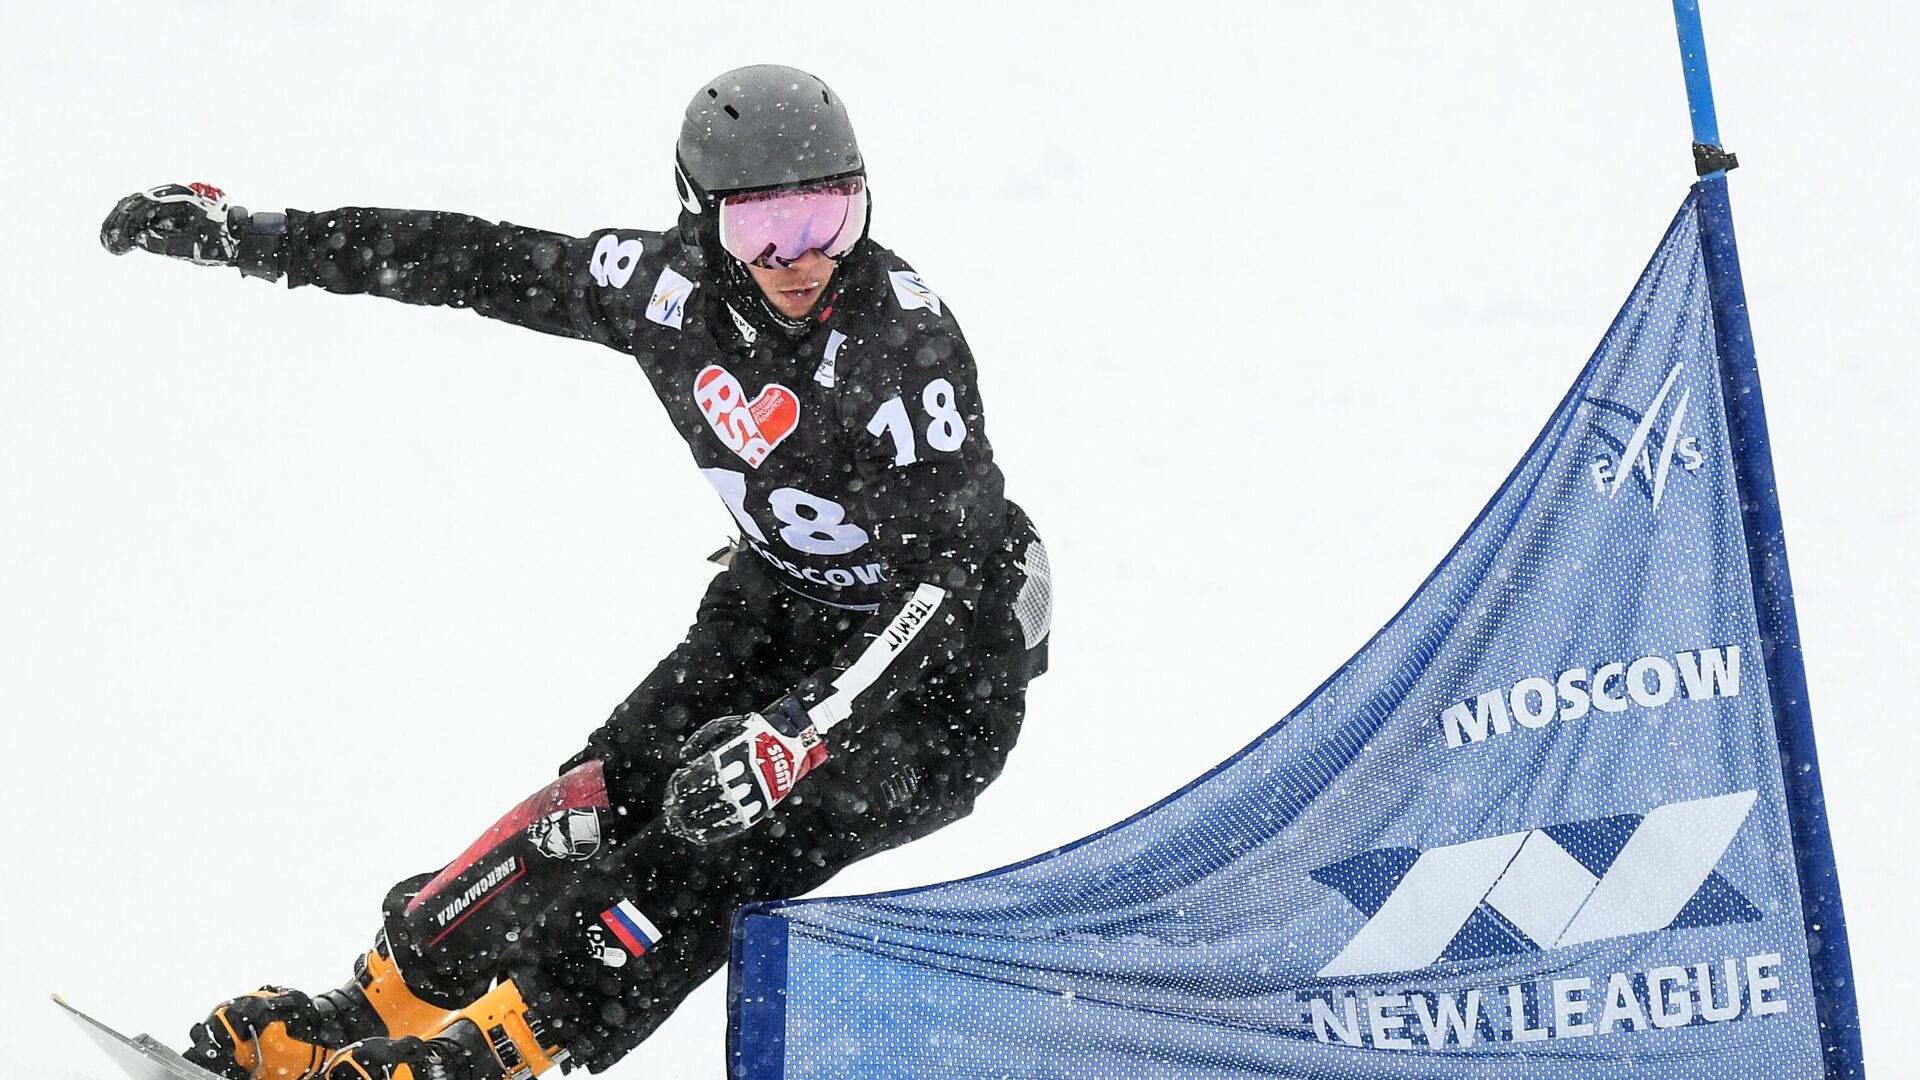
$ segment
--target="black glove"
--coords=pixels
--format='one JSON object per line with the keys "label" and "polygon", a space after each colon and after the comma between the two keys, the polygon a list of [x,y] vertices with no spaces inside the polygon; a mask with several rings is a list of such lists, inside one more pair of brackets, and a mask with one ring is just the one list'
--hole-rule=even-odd
{"label": "black glove", "polygon": [[704,845],[738,837],[763,820],[803,777],[827,759],[827,749],[804,707],[791,695],[764,712],[730,716],[708,722],[691,737],[680,754],[684,764],[669,780],[663,809],[665,827],[676,836]]}
{"label": "black glove", "polygon": [[201,265],[236,266],[249,275],[275,279],[283,272],[281,249],[285,226],[283,214],[249,214],[245,207],[231,206],[221,190],[201,182],[189,185],[167,184],[124,197],[102,223],[100,237],[103,248],[118,256],[137,248]]}

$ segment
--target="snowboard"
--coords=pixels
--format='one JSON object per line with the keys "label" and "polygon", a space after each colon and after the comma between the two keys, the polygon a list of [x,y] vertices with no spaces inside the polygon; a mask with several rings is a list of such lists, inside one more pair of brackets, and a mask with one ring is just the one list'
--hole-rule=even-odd
{"label": "snowboard", "polygon": [[52,998],[111,1059],[133,1080],[221,1080],[221,1078],[190,1063],[165,1045],[145,1033],[129,1037],[70,1005],[55,993]]}

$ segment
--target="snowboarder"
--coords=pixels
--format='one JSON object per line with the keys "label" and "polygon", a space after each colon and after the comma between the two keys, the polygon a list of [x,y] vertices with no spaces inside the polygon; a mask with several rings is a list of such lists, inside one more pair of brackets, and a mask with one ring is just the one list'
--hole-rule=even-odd
{"label": "snowboarder", "polygon": [[344,987],[314,996],[272,987],[224,1003],[193,1030],[189,1060],[227,1077],[495,1080],[580,1064],[598,1073],[636,1045],[727,958],[731,913],[744,902],[806,893],[852,861],[925,835],[968,813],[979,791],[998,775],[1021,727],[1026,683],[1045,669],[1051,598],[1046,553],[1023,512],[1008,500],[986,436],[971,354],[948,306],[908,265],[869,237],[867,173],[843,102],[817,77],[767,64],[724,73],[694,94],[675,150],[679,224],[665,233],[613,228],[578,238],[443,212],[360,208],[251,214],[208,185],[165,185],[121,200],[102,227],[102,243],[116,255],[136,248],[299,286],[461,308],[544,332],[589,340],[633,355],[739,528],[686,636],[547,785],[513,808],[450,864],[397,884],[384,902],[381,932]]}

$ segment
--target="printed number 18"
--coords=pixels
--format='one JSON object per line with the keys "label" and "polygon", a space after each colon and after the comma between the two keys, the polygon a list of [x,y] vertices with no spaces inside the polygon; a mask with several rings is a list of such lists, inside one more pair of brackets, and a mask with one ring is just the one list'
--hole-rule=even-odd
{"label": "printed number 18", "polygon": [[[956,408],[955,389],[947,379],[939,378],[927,384],[922,393],[922,407],[930,418],[925,437],[928,445],[936,451],[949,452],[957,449],[964,441],[967,433],[964,419]],[[893,438],[895,451],[894,466],[905,466],[919,460],[909,413],[901,397],[896,395],[885,402],[875,413],[868,426],[868,431],[873,435],[888,434]]]}
{"label": "printed number 18", "polygon": [[[837,502],[790,487],[780,487],[769,494],[769,508],[781,524],[779,536],[792,549],[810,554],[834,556],[853,551],[869,543],[869,535],[859,525],[845,520],[845,509]],[[746,508],[747,488],[745,474],[722,468],[702,468],[702,472],[719,494],[745,533],[760,544],[768,543],[767,536]]]}

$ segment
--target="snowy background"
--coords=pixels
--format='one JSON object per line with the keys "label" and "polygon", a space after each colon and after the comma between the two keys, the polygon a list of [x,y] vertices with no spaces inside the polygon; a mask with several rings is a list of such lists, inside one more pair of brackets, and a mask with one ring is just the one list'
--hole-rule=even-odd
{"label": "snowy background", "polygon": [[[1170,792],[1256,736],[1359,646],[1420,582],[1518,457],[1606,327],[1691,180],[1684,98],[1668,3],[1125,4],[1050,13],[1035,5],[387,4],[227,2],[9,5],[0,25],[0,162],[9,195],[0,284],[0,801],[12,838],[0,887],[0,1056],[11,1076],[104,1077],[109,1069],[45,1001],[47,991],[175,1043],[212,1002],[265,981],[329,988],[371,937],[386,886],[449,858],[501,810],[539,785],[681,634],[730,524],[628,357],[455,313],[285,289],[144,256],[110,260],[94,240],[100,217],[127,191],[169,180],[210,180],[253,209],[369,204],[453,209],[571,232],[672,222],[671,149],[683,103],[707,76],[746,62],[783,61],[818,72],[848,99],[870,167],[878,237],[916,263],[969,330],[1008,487],[1045,530],[1058,580],[1053,672],[1032,688],[1027,732],[1005,775],[965,823],[842,874],[833,893],[900,887],[987,869],[1080,837]],[[1732,187],[1771,418],[1870,1058],[1899,1029],[1913,963],[1912,697],[1915,392],[1912,5],[1741,1],[1706,11],[1724,135],[1743,160]],[[611,1074],[631,1080],[722,1076],[723,976]]]}

